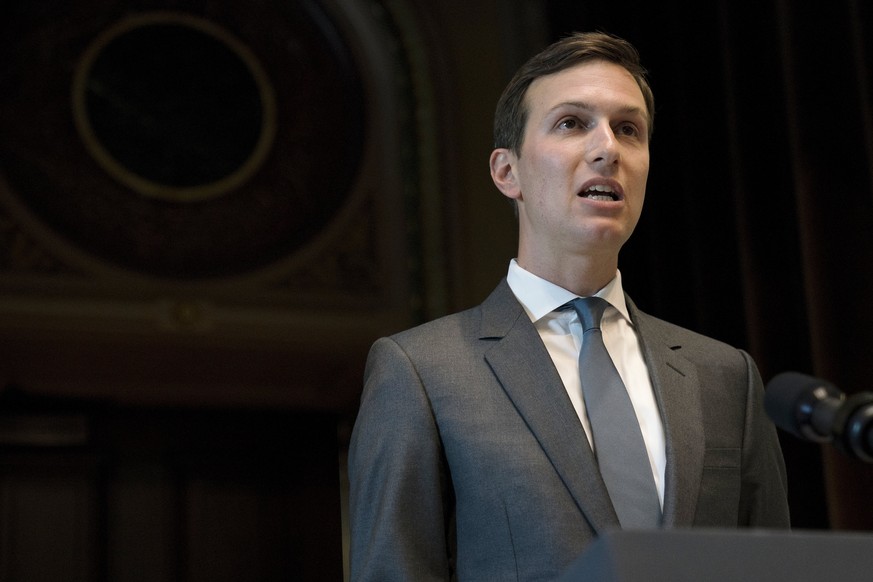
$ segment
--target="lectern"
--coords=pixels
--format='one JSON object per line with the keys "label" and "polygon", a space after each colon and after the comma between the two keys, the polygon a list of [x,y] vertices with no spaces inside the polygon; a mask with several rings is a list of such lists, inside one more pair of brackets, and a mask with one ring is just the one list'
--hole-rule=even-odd
{"label": "lectern", "polygon": [[617,531],[602,536],[593,542],[558,582],[822,582],[870,582],[873,578],[873,535],[848,533],[808,532],[778,532],[762,530],[689,530]]}

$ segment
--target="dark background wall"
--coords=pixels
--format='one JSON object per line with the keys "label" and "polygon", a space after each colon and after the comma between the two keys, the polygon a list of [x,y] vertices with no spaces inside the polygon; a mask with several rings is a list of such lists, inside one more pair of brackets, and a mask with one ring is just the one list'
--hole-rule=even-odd
{"label": "dark background wall", "polygon": [[[658,105],[646,210],[620,264],[628,290],[642,309],[751,351],[765,380],[788,368],[827,378],[849,393],[867,390],[873,217],[870,8],[860,2],[646,2],[339,0],[229,2],[88,0],[57,7],[7,1],[0,10],[0,579],[333,580],[342,577],[341,460],[356,406],[366,349],[376,337],[479,302],[502,276],[515,249],[515,220],[486,173],[494,103],[515,67],[547,43],[573,30],[605,30],[626,37],[638,47],[651,74]],[[865,499],[873,480],[868,468],[834,451],[781,435],[789,470],[792,517],[798,528],[871,529],[873,520]]]}

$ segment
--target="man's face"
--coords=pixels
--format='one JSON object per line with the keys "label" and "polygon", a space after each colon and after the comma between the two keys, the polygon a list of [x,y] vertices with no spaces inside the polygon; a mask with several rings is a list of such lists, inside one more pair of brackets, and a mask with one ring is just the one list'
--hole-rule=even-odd
{"label": "man's face", "polygon": [[617,257],[618,251],[631,235],[641,215],[649,166],[648,116],[642,92],[631,74],[620,66],[604,61],[591,61],[536,80],[530,85],[526,97],[528,117],[521,149],[518,156],[507,150],[496,150],[492,155],[492,175],[499,189],[518,203],[520,236],[519,260],[522,264],[565,259],[570,254]]}

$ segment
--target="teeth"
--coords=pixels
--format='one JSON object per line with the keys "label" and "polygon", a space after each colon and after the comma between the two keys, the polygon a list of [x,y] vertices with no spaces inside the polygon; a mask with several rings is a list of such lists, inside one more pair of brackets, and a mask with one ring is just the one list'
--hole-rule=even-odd
{"label": "teeth", "polygon": [[611,186],[600,184],[595,184],[587,188],[585,192],[585,197],[589,199],[601,201],[613,201],[617,199],[613,189]]}

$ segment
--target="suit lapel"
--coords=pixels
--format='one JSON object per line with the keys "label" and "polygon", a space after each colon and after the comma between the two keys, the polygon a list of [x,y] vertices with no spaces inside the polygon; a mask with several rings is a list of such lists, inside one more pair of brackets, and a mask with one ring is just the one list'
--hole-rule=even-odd
{"label": "suit lapel", "polygon": [[705,446],[699,385],[695,366],[681,355],[682,346],[678,345],[665,335],[651,317],[638,311],[628,298],[628,307],[642,343],[644,357],[651,376],[654,391],[660,407],[666,435],[666,462],[664,525],[668,527],[692,526],[701,480]]}
{"label": "suit lapel", "polygon": [[557,472],[594,530],[600,532],[609,527],[616,527],[618,522],[584,432],[555,367],[535,328],[528,318],[504,280],[482,306],[483,317],[480,341],[488,341],[494,344],[485,354],[485,358],[508,396],[524,419]]}

